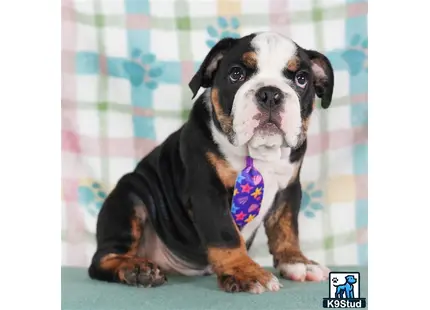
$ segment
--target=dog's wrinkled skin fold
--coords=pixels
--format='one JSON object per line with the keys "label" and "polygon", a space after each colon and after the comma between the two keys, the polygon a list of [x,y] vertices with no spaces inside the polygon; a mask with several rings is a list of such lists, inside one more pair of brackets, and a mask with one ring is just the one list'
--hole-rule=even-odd
{"label": "dog's wrinkled skin fold", "polygon": [[[89,271],[90,278],[145,287],[159,286],[167,281],[166,274],[175,273],[191,276],[216,273],[219,287],[228,292],[246,292],[257,293],[280,290],[281,285],[276,276],[259,266],[248,254],[257,230],[264,229],[267,235],[270,253],[281,276],[296,281],[321,281],[328,277],[328,269],[305,257],[300,249],[298,231],[298,216],[301,198],[300,172],[306,150],[306,134],[316,95],[320,97],[322,108],[329,108],[334,84],[333,71],[329,60],[319,52],[303,49],[289,39],[275,33],[250,34],[240,39],[227,38],[220,41],[210,51],[189,84],[194,97],[202,87],[206,89],[195,101],[187,122],[139,162],[135,170],[123,176],[106,199],[98,217],[96,234],[97,246]],[[230,212],[233,188],[238,172],[244,168],[245,158],[248,154],[254,158],[254,164],[265,180],[265,191],[259,215],[239,232]]]}

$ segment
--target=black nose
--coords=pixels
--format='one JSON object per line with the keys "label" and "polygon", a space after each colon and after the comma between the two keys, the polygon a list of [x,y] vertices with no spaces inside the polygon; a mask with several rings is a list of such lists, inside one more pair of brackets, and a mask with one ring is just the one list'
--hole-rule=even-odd
{"label": "black nose", "polygon": [[280,104],[282,101],[284,97],[283,92],[278,88],[271,86],[267,86],[259,89],[256,94],[256,97],[258,104],[265,108],[269,108]]}

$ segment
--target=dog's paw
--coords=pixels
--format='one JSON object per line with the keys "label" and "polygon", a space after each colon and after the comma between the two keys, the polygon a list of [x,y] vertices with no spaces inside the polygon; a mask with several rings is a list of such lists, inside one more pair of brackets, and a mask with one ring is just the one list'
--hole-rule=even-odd
{"label": "dog's paw", "polygon": [[228,275],[226,276],[222,276],[218,278],[218,283],[221,289],[227,292],[233,293],[238,292],[247,292],[255,294],[260,294],[267,291],[278,291],[282,286],[277,277],[272,274],[268,281],[262,281],[262,283],[257,280],[249,279],[238,279],[237,277]]}
{"label": "dog's paw", "polygon": [[282,286],[282,284],[280,283],[278,278],[272,274],[271,279],[264,285],[257,281],[252,284],[248,292],[255,294],[260,294],[266,291],[279,291]]}
{"label": "dog's paw", "polygon": [[330,270],[327,267],[314,263],[307,264],[303,263],[283,263],[279,265],[280,274],[283,278],[295,281],[311,281],[318,282],[327,280],[329,275]]}
{"label": "dog's paw", "polygon": [[134,286],[143,287],[156,287],[161,285],[168,281],[166,277],[157,265],[149,261],[145,260],[137,261],[132,261],[122,268],[120,272],[120,277],[123,283]]}

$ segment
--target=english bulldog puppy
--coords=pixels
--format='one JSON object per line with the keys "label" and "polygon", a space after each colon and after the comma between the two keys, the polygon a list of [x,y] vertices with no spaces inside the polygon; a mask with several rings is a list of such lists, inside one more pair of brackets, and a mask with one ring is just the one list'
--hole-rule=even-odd
{"label": "english bulldog puppy", "polygon": [[[322,108],[327,109],[331,104],[334,82],[333,70],[329,60],[319,52],[302,48],[292,40],[278,33],[264,32],[247,35],[238,39],[225,37],[212,48],[189,84],[194,97],[203,88],[203,93],[195,100],[187,122],[141,160],[133,171],[123,175],[105,200],[98,217],[96,234],[97,248],[88,271],[92,279],[146,287],[160,286],[167,281],[166,274],[174,273],[190,276],[215,274],[219,286],[223,291],[259,293],[266,291],[277,291],[282,286],[276,276],[256,263],[248,254],[258,229],[264,229],[274,264],[281,277],[296,281],[322,281],[328,277],[329,269],[304,256],[300,248],[298,218],[302,193],[300,181],[300,173],[307,145],[307,131],[316,96],[320,98]],[[259,213],[244,225],[238,225],[237,216],[232,211],[232,198],[241,188],[235,187],[239,176],[247,165],[247,158],[252,159],[253,166],[264,181],[264,194],[258,205]]]}

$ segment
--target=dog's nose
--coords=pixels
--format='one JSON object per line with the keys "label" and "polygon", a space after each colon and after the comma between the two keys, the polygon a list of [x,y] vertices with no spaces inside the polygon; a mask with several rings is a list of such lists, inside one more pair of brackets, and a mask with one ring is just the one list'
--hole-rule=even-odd
{"label": "dog's nose", "polygon": [[266,86],[259,89],[256,94],[257,103],[261,106],[265,108],[269,108],[280,104],[282,101],[284,97],[283,93],[279,88],[271,86]]}

